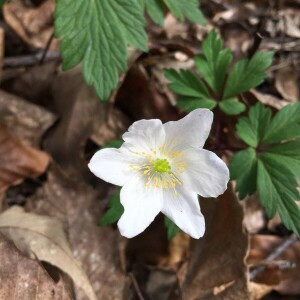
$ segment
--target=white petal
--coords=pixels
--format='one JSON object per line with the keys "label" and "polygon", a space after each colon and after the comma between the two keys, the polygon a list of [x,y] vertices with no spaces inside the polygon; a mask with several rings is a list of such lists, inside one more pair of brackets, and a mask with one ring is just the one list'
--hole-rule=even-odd
{"label": "white petal", "polygon": [[167,140],[171,143],[175,140],[180,148],[181,143],[183,147],[189,147],[202,148],[209,134],[211,127],[213,119],[213,114],[210,110],[206,109],[196,109],[190,113],[185,117],[178,121],[172,121],[168,122],[163,125],[165,129],[166,135]]}
{"label": "white petal", "polygon": [[121,190],[120,196],[120,200],[124,208],[124,212],[119,221],[118,220],[118,225],[121,235],[122,235],[128,238],[131,238],[139,234],[145,230],[150,224],[161,210],[163,205],[163,194],[161,189],[147,188],[146,189],[144,181],[139,177],[137,176],[125,184]]}
{"label": "white petal", "polygon": [[160,147],[164,143],[165,139],[165,133],[164,128],[161,121],[157,119],[153,119],[149,120],[142,120],[134,122],[129,128],[127,132],[123,134],[122,138],[126,143],[127,147],[131,148],[134,147],[138,151],[150,151],[150,148],[156,149]]}
{"label": "white petal", "polygon": [[121,147],[120,149],[110,148],[106,148],[99,151],[95,153],[88,165],[89,169],[98,177],[110,183],[121,186],[136,173],[130,168],[130,165],[135,164],[139,158],[138,158],[131,152],[125,149],[125,147]]}
{"label": "white petal", "polygon": [[170,190],[165,190],[165,194],[164,205],[162,212],[175,223],[175,224],[192,237],[197,239],[203,236],[205,231],[205,222],[204,217],[201,212],[199,202],[196,193],[187,190],[183,188],[178,188],[180,189],[176,189],[178,194],[175,196],[174,191]]}
{"label": "white petal", "polygon": [[184,151],[186,155],[185,160],[187,164],[186,168],[180,176],[184,186],[188,186],[191,190],[204,197],[216,197],[224,193],[227,187],[227,184],[229,180],[229,172],[228,168],[224,162],[215,154],[213,152],[202,149],[195,149],[191,148]]}

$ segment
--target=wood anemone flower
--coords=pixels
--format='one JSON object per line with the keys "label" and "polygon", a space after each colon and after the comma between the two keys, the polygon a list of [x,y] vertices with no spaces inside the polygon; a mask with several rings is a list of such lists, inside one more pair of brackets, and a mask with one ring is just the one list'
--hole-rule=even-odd
{"label": "wood anemone flower", "polygon": [[209,109],[197,109],[178,121],[171,121],[164,124],[158,119],[136,121],[123,136],[124,144],[118,149],[107,148],[99,151],[93,156],[89,164],[90,170],[97,176],[110,183],[121,186],[120,200],[124,208],[124,212],[117,224],[123,236],[130,238],[139,234],[147,228],[160,211],[185,232],[194,238],[201,238],[205,231],[205,221],[201,212],[197,194],[204,197],[216,197],[226,190],[229,179],[229,171],[226,165],[217,155],[210,151],[202,149],[211,129],[213,114]]}

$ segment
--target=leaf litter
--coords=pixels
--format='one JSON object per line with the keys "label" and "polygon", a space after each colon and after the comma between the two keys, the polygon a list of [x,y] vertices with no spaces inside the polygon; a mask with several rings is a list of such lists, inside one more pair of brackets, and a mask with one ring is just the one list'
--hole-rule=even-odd
{"label": "leaf litter", "polygon": [[[271,262],[265,259],[284,244],[289,235],[278,219],[273,219],[273,225],[267,224],[263,209],[257,205],[255,198],[249,198],[244,206],[246,215],[243,222],[243,210],[231,189],[217,200],[205,200],[201,202],[208,226],[206,235],[202,240],[192,241],[183,233],[168,241],[162,218],[158,217],[150,228],[139,237],[128,241],[120,237],[114,226],[98,227],[97,223],[106,212],[109,199],[113,192],[110,186],[94,178],[87,170],[86,163],[94,151],[113,139],[118,139],[131,123],[137,119],[159,117],[165,121],[178,119],[185,113],[173,107],[174,95],[170,96],[161,72],[162,65],[172,69],[184,64],[190,69],[193,56],[198,55],[202,39],[213,26],[225,37],[225,44],[233,50],[235,60],[252,48],[257,30],[265,36],[258,48],[276,52],[274,63],[265,82],[254,91],[243,94],[243,101],[251,104],[254,98],[278,110],[299,97],[299,41],[299,10],[288,1],[279,5],[277,16],[265,1],[251,1],[247,3],[212,1],[202,1],[202,8],[214,21],[204,26],[180,23],[167,12],[164,29],[149,22],[150,50],[148,54],[133,59],[131,68],[109,103],[100,103],[92,92],[84,83],[78,70],[62,74],[58,68],[60,61],[56,58],[49,70],[45,66],[23,67],[23,53],[32,58],[38,45],[44,52],[53,30],[51,13],[54,1],[18,1],[10,2],[4,9],[4,18],[16,34],[5,31],[8,42],[5,50],[13,55],[8,62],[12,66],[4,68],[2,87],[5,91],[0,91],[0,122],[6,133],[13,137],[13,149],[23,154],[34,147],[34,157],[39,153],[47,153],[47,163],[33,177],[45,172],[45,180],[41,182],[31,195],[25,197],[25,211],[15,207],[7,208],[6,200],[9,192],[2,194],[0,207],[5,209],[0,216],[0,225],[4,217],[8,225],[18,221],[19,228],[28,217],[44,224],[49,240],[37,233],[34,239],[27,229],[21,238],[16,232],[24,229],[0,229],[24,252],[20,252],[11,244],[7,245],[6,237],[1,236],[1,269],[5,262],[24,264],[23,260],[30,260],[31,269],[43,273],[38,284],[33,273],[19,278],[18,288],[22,287],[20,283],[36,284],[54,289],[59,299],[87,299],[78,283],[84,278],[84,285],[94,299],[203,299],[260,299],[267,295],[268,299],[277,299],[283,295],[299,295],[298,240]],[[62,274],[57,283],[53,283],[38,260],[51,262],[65,272],[67,267],[74,289]],[[59,247],[66,249],[70,262],[66,268],[66,261],[55,262],[51,250],[51,242],[60,238]],[[228,131],[224,136],[240,146],[235,139],[229,119],[223,118]],[[263,272],[253,281],[249,282],[248,276],[260,266],[264,266]],[[28,172],[6,184],[6,188],[31,176]],[[27,157],[26,170],[35,168],[38,160]],[[57,40],[50,42],[51,50],[57,50]],[[264,18],[268,19],[263,30],[258,26]],[[61,296],[60,291],[71,288],[72,292]],[[18,159],[9,165],[16,171]],[[8,270],[15,270],[15,265],[8,265]],[[52,160],[50,167],[46,169],[51,154]],[[6,218],[12,213],[19,218]],[[185,60],[177,60],[183,52]],[[32,254],[30,259],[25,257],[23,253]],[[251,233],[249,246],[247,233]],[[8,280],[4,286],[10,287]],[[16,274],[12,271],[4,274]],[[39,250],[44,255],[39,257]]]}

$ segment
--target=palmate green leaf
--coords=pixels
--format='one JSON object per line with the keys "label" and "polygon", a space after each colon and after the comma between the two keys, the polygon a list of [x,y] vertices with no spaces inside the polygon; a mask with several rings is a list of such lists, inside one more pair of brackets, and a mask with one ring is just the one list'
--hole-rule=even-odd
{"label": "palmate green leaf", "polygon": [[203,83],[191,72],[187,70],[181,70],[177,71],[173,69],[165,69],[164,74],[171,83],[167,85],[172,91],[180,95],[189,97],[193,97],[201,99],[205,99],[210,98],[209,92]]}
{"label": "palmate green leaf", "polygon": [[192,22],[201,24],[205,24],[206,22],[205,18],[199,8],[199,0],[190,0],[186,1],[180,0],[164,0],[165,3],[168,7],[172,13],[178,20],[182,22],[186,18]]}
{"label": "palmate green leaf", "polygon": [[216,31],[212,30],[203,42],[202,46],[202,50],[203,54],[196,57],[195,62],[198,70],[205,80],[215,93],[216,95],[220,92],[228,67],[232,60],[232,55],[229,49],[223,49],[223,40],[218,37]]}
{"label": "palmate green leaf", "polygon": [[112,224],[118,221],[124,212],[124,209],[121,203],[120,202],[120,188],[117,188],[114,194],[111,198],[108,204],[108,208],[109,208],[102,218],[99,223],[99,225],[105,225]]}
{"label": "palmate green leaf", "polygon": [[279,142],[282,140],[287,139],[296,138],[300,138],[300,102],[294,104],[286,106],[278,112],[272,120],[264,135],[263,142],[267,144]]}
{"label": "palmate green leaf", "polygon": [[270,148],[269,148],[267,152],[269,156],[280,161],[293,173],[295,177],[300,178],[300,141],[298,140],[296,141],[287,142],[275,145],[274,145]]}
{"label": "palmate green leaf", "polygon": [[300,211],[294,200],[299,200],[299,193],[297,190],[297,183],[292,172],[290,172],[280,160],[273,159],[266,155],[261,155],[258,161],[257,186],[260,199],[262,204],[265,208],[267,213],[270,218],[278,211],[282,221],[286,227],[294,232],[300,237]]}
{"label": "palmate green leaf", "polygon": [[262,83],[266,76],[265,70],[271,65],[273,56],[273,52],[257,52],[250,60],[245,58],[237,62],[233,67],[229,75],[225,86],[223,98],[229,98],[233,97],[254,87]]}
{"label": "palmate green leaf", "polygon": [[238,98],[229,98],[231,99],[226,99],[221,101],[219,104],[220,108],[225,114],[230,115],[236,115],[246,110],[246,108],[245,104],[239,101]]}
{"label": "palmate green leaf", "polygon": [[190,97],[182,97],[177,101],[177,105],[179,108],[183,108],[190,112],[198,108],[206,108],[212,110],[217,104],[218,103],[214,100],[210,99],[202,99]]}
{"label": "palmate green leaf", "polygon": [[234,155],[230,161],[229,170],[230,168],[230,175],[231,179],[237,181],[236,189],[239,193],[239,198],[243,200],[246,196],[251,195],[256,191],[257,164],[256,151],[252,148],[248,148],[248,149],[241,151]]}
{"label": "palmate green leaf", "polygon": [[144,15],[140,5],[136,0],[94,0],[90,1],[80,0],[57,0],[55,15],[55,34],[62,38],[61,47],[61,54],[63,58],[63,68],[66,70],[72,68],[81,62],[83,63],[83,74],[86,81],[89,85],[93,85],[97,93],[102,100],[106,100],[119,81],[118,71],[125,71],[128,57],[127,46],[130,45],[143,51],[147,51],[147,36],[144,29],[145,25]]}
{"label": "palmate green leaf", "polygon": [[164,223],[167,229],[167,235],[169,240],[170,240],[174,237],[175,237],[176,234],[180,232],[180,228],[167,217],[165,215],[164,222]]}
{"label": "palmate green leaf", "polygon": [[237,133],[241,139],[249,145],[256,148],[264,136],[265,132],[269,126],[271,119],[271,109],[267,108],[261,103],[257,103],[255,106],[250,109],[248,117],[241,117],[238,121],[236,128],[237,129]]}
{"label": "palmate green leaf", "polygon": [[299,125],[298,110],[298,104],[291,105],[281,110],[271,120],[271,110],[259,103],[250,109],[248,117],[240,118],[237,127],[239,136],[247,143],[257,149],[250,148],[239,152],[232,158],[230,165],[231,178],[237,181],[236,188],[242,198],[253,193],[257,190],[262,204],[265,208],[270,218],[278,211],[284,225],[289,229],[300,235],[300,211],[295,202],[300,199],[297,178],[300,178],[300,141],[297,130]]}

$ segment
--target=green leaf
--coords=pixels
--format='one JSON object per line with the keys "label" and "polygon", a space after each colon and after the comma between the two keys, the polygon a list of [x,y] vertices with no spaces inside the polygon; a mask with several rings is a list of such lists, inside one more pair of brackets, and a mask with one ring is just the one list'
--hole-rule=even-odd
{"label": "green leaf", "polygon": [[216,31],[212,30],[203,42],[202,49],[203,55],[198,56],[195,60],[196,66],[198,70],[205,80],[216,94],[220,92],[228,67],[232,60],[232,55],[229,49],[223,49],[223,40],[218,37]]}
{"label": "green leaf", "polygon": [[116,188],[116,190],[114,194],[111,198],[108,204],[108,210],[102,218],[99,223],[99,225],[105,225],[112,224],[118,221],[122,215],[124,211],[124,209],[121,203],[120,202],[120,188]]}
{"label": "green leaf", "polygon": [[119,71],[125,71],[127,62],[128,55],[127,46],[130,45],[143,51],[147,51],[147,36],[144,30],[145,22],[143,11],[139,3],[135,0],[96,0],[92,1],[78,0],[57,0],[55,15],[55,35],[62,38],[61,47],[61,52],[63,59],[63,68],[67,70],[74,67],[82,61],[83,65],[82,71],[87,84],[93,85],[97,93],[102,100],[106,100],[118,83],[119,79]]}
{"label": "green leaf", "polygon": [[180,232],[180,228],[167,217],[165,215],[164,222],[164,223],[167,229],[167,235],[169,240],[170,240],[174,237],[175,237],[176,234]]}
{"label": "green leaf", "polygon": [[123,140],[110,140],[112,141],[108,141],[104,147],[107,148],[120,148],[124,142]]}
{"label": "green leaf", "polygon": [[300,178],[300,150],[299,152],[300,146],[300,141],[290,141],[292,142],[287,142],[283,143],[273,146],[267,150],[268,155],[273,157],[278,160],[282,162],[297,178]]}
{"label": "green leaf", "polygon": [[257,52],[250,60],[245,58],[237,62],[233,67],[227,79],[224,91],[224,98],[230,98],[257,86],[262,83],[266,76],[266,69],[271,65],[273,56],[273,52]]}
{"label": "green leaf", "polygon": [[217,102],[213,100],[207,99],[191,98],[193,97],[187,98],[189,97],[183,97],[178,100],[177,105],[179,108],[183,108],[190,112],[198,108],[206,108],[212,110],[217,104]]}
{"label": "green leaf", "polygon": [[190,97],[194,97],[202,99],[204,98],[205,99],[210,98],[209,92],[203,83],[191,72],[187,70],[183,70],[177,71],[173,69],[165,69],[164,74],[168,80],[172,81],[171,82],[168,86],[172,91],[180,95]]}
{"label": "green leaf", "polygon": [[257,148],[257,155],[254,149],[248,149],[237,153],[231,160],[230,165],[231,178],[237,180],[236,190],[240,192],[240,198],[253,193],[257,190],[262,204],[265,208],[270,218],[278,211],[284,225],[289,229],[300,235],[300,211],[298,207],[295,203],[299,198],[298,183],[296,178],[300,178],[300,139],[297,140],[298,134],[297,129],[299,125],[299,117],[298,104],[291,105],[278,112],[271,121],[271,110],[259,103],[250,109],[248,117],[240,118],[237,127],[239,136],[250,145]]}
{"label": "green leaf", "polygon": [[139,0],[142,1],[145,8],[147,12],[153,21],[157,24],[161,26],[163,26],[164,20],[164,11],[163,4],[161,0]]}
{"label": "green leaf", "polygon": [[297,190],[297,184],[293,175],[288,168],[285,168],[284,164],[280,161],[263,154],[260,157],[258,161],[258,167],[257,184],[259,196],[262,204],[264,206],[269,217],[273,217],[277,210],[278,211],[282,221],[286,227],[294,232],[299,236],[300,234],[300,211],[294,200],[299,200],[299,193]]}
{"label": "green leaf", "polygon": [[183,22],[185,18],[186,18],[192,22],[201,24],[205,24],[206,23],[205,18],[199,8],[199,0],[190,0],[186,1],[178,0],[164,0],[165,3],[169,8],[172,13],[179,21]]}
{"label": "green leaf", "polygon": [[237,129],[237,133],[241,139],[249,145],[253,147],[257,147],[260,142],[263,138],[265,132],[268,128],[270,123],[271,117],[271,109],[267,108],[261,103],[257,103],[255,106],[250,109],[248,117],[243,117],[239,118],[236,128]]}
{"label": "green leaf", "polygon": [[234,155],[230,161],[229,170],[230,168],[230,176],[232,180],[237,180],[236,189],[239,193],[239,198],[244,199],[248,195],[255,193],[256,189],[257,165],[256,152],[252,147],[247,149],[239,152]]}
{"label": "green leaf", "polygon": [[231,99],[226,99],[221,101],[219,104],[220,108],[225,114],[230,115],[236,115],[246,110],[246,108],[245,104],[241,102],[236,98],[229,98]]}
{"label": "green leaf", "polygon": [[285,107],[278,112],[273,119],[265,133],[263,140],[267,144],[279,142],[284,139],[299,138],[300,136],[300,102],[292,104]]}

